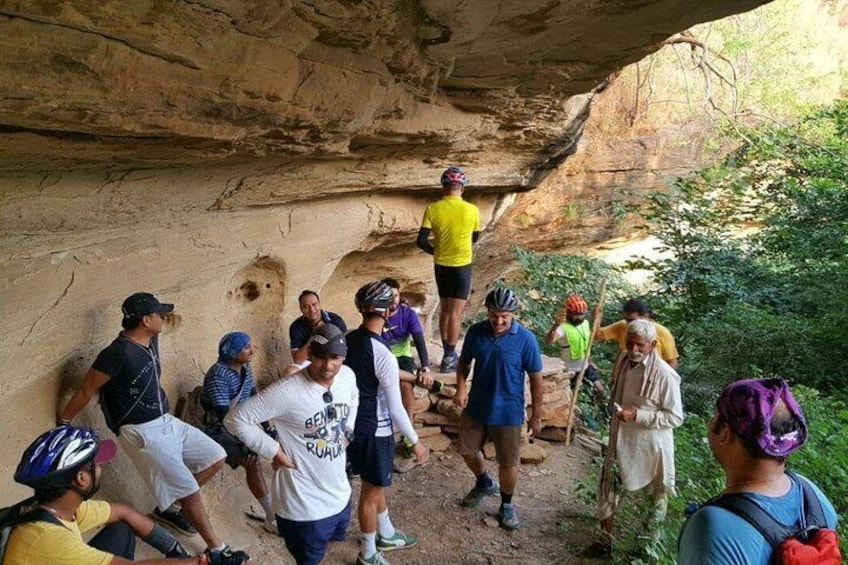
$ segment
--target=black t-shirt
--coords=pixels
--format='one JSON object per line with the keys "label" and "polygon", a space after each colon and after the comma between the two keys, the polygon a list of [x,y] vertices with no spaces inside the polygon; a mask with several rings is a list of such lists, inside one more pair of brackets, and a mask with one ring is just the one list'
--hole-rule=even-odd
{"label": "black t-shirt", "polygon": [[120,334],[117,338],[99,354],[94,363],[93,368],[110,376],[110,380],[100,389],[101,406],[108,426],[116,435],[121,425],[128,424],[141,424],[154,420],[169,411],[168,399],[161,387],[161,370],[158,348],[158,335],[152,338],[148,348]]}

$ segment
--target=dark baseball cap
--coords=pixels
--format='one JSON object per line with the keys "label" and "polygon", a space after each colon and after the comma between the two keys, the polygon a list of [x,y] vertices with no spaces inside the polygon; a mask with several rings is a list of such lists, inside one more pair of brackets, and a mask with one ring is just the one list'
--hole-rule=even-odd
{"label": "dark baseball cap", "polygon": [[153,294],[141,292],[133,294],[124,301],[121,308],[124,319],[133,319],[140,318],[146,315],[157,313],[163,314],[171,312],[175,309],[173,304],[161,303]]}
{"label": "dark baseball cap", "polygon": [[324,323],[312,333],[309,349],[312,355],[323,358],[334,356],[346,357],[347,349],[344,333],[336,326],[330,323]]}

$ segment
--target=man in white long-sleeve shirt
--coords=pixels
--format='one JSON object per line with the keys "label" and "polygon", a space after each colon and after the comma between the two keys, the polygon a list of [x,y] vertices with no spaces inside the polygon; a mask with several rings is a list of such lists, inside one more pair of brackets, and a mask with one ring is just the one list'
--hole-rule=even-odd
{"label": "man in white long-sleeve shirt", "polygon": [[[359,395],[353,370],[343,365],[347,350],[344,334],[333,324],[324,324],[313,332],[309,346],[311,364],[288,378],[277,381],[229,412],[224,421],[225,426],[244,443],[246,447],[266,459],[271,459],[275,473],[272,485],[272,500],[279,532],[298,565],[316,565],[323,560],[330,541],[344,540],[351,513],[351,489],[345,472],[346,458],[345,447],[352,434],[359,403]],[[274,420],[279,433],[279,443],[265,433],[259,424]]]}
{"label": "man in white long-sleeve shirt", "polygon": [[400,391],[398,360],[382,342],[381,334],[394,299],[391,288],[383,282],[375,281],[362,286],[355,295],[355,303],[363,318],[362,326],[347,335],[348,353],[345,363],[354,371],[360,395],[360,403],[350,455],[354,472],[360,475],[362,482],[358,513],[363,538],[357,564],[362,565],[387,565],[382,552],[411,547],[418,542],[417,538],[395,529],[389,518],[385,492],[385,488],[391,485],[394,448],[393,423],[412,443],[416,459],[420,462],[426,458],[427,450],[421,443],[403,406]]}

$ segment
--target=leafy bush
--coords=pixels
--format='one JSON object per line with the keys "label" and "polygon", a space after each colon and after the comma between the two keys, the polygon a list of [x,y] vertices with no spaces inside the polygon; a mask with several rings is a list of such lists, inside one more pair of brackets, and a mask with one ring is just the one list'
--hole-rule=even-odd
{"label": "leafy bush", "polygon": [[637,259],[630,266],[654,271],[657,289],[649,301],[663,308],[663,323],[673,328],[681,349],[681,372],[696,381],[724,382],[746,375],[775,375],[832,391],[841,386],[848,350],[844,328],[848,326],[848,166],[848,99],[814,113],[795,126],[768,126],[741,132],[743,145],[723,163],[698,173],[691,179],[676,181],[667,193],[652,194],[642,212],[647,222],[644,228],[659,239],[670,253],[659,259]]}
{"label": "leafy bush", "polygon": [[618,268],[607,264],[603,260],[581,255],[537,254],[515,247],[516,257],[523,270],[523,277],[512,285],[520,299],[522,307],[520,316],[522,323],[535,333],[543,349],[548,355],[559,356],[558,348],[546,345],[545,338],[565,300],[571,294],[581,294],[591,307],[597,304],[602,279],[607,278],[607,288],[605,296],[605,315],[616,316],[608,322],[618,319],[621,303],[636,294],[634,288],[626,282]]}

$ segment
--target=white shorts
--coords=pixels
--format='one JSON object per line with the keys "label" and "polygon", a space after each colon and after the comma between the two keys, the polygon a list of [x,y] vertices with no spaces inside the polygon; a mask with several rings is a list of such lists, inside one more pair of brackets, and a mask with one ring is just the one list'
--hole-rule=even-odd
{"label": "white shorts", "polygon": [[143,479],[149,491],[154,495],[159,509],[165,510],[175,502],[199,491],[199,486],[194,475],[208,468],[226,457],[226,453],[220,445],[200,430],[183,422],[168,413],[156,419],[142,424],[129,424],[121,426],[118,440]]}

